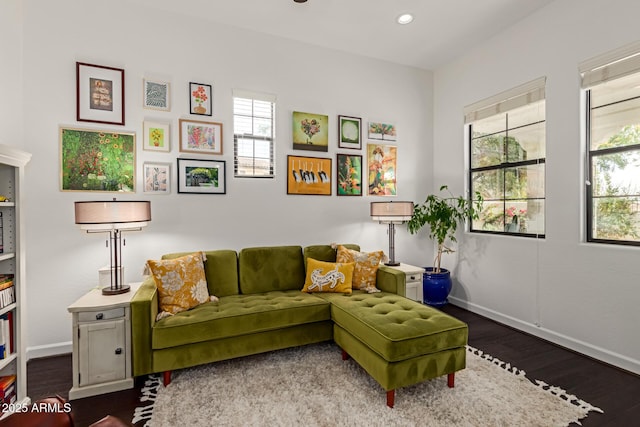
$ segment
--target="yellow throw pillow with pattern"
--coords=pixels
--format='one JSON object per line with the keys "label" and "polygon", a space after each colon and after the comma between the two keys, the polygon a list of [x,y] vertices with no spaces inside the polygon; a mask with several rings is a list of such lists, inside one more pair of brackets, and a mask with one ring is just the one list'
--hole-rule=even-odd
{"label": "yellow throw pillow with pattern", "polygon": [[333,263],[320,261],[312,258],[307,259],[306,277],[303,292],[328,292],[352,294],[352,280],[354,268],[354,263]]}
{"label": "yellow throw pillow with pattern", "polygon": [[345,263],[351,262],[355,263],[353,278],[353,288],[363,290],[372,293],[381,291],[376,288],[376,283],[377,273],[380,263],[384,256],[383,251],[376,251],[367,253],[349,249],[339,244],[335,261]]}
{"label": "yellow throw pillow with pattern", "polygon": [[159,312],[157,320],[193,308],[210,300],[204,269],[204,255],[201,251],[178,258],[167,260],[149,260],[147,264],[156,284],[159,294]]}

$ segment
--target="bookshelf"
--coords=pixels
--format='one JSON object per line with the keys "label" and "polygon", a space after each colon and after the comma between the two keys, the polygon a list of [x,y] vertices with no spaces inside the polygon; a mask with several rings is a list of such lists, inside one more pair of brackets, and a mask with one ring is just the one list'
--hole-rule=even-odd
{"label": "bookshelf", "polygon": [[30,401],[27,395],[25,340],[26,334],[25,322],[26,314],[26,286],[25,247],[24,243],[25,229],[21,204],[25,167],[31,158],[31,154],[10,146],[0,144],[0,196],[6,197],[10,201],[0,201],[0,211],[2,219],[0,265],[0,275],[12,275],[15,301],[7,304],[0,308],[0,319],[7,319],[11,316],[10,328],[6,327],[4,333],[0,335],[0,347],[3,343],[2,336],[9,334],[9,337],[4,337],[5,344],[8,347],[0,359],[0,377],[16,375],[16,404],[28,404]]}

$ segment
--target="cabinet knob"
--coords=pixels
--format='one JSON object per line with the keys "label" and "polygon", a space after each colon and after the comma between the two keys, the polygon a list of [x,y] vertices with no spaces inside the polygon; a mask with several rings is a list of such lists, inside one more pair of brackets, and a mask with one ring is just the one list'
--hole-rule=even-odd
{"label": "cabinet knob", "polygon": [[102,320],[104,316],[103,313],[97,313],[95,317],[96,317],[96,320]]}
{"label": "cabinet knob", "polygon": [[116,348],[115,353],[117,355],[123,354],[122,353],[122,348]]}

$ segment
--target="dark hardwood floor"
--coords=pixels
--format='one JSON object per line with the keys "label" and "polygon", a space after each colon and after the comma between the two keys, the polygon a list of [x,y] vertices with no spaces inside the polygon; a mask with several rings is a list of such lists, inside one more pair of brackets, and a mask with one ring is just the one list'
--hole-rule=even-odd
{"label": "dark hardwood floor", "polygon": [[[592,412],[580,423],[586,427],[602,426],[611,427],[640,425],[640,377],[575,353],[449,304],[443,311],[466,322],[469,326],[469,345],[479,349],[526,372],[529,379],[537,379],[562,388],[591,404],[602,409],[604,414]],[[71,354],[28,361],[28,395],[34,400],[57,394],[67,399],[72,383],[72,369]],[[78,426],[87,426],[108,414],[116,416],[127,422],[132,421],[134,408],[139,405],[140,383],[134,389],[71,401],[75,421]]]}

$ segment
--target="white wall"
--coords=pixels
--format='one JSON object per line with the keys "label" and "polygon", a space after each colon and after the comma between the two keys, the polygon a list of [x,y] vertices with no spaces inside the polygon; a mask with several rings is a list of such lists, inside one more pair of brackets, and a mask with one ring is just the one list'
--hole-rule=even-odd
{"label": "white wall", "polygon": [[[325,154],[291,150],[291,114],[294,110],[327,114],[330,118],[330,151],[325,155],[335,161],[338,114],[360,116],[365,124],[370,120],[389,120],[398,126],[398,200],[421,200],[430,186],[432,141],[432,73],[236,29],[227,26],[138,7],[123,0],[104,2],[80,0],[42,1],[24,0],[23,99],[25,122],[23,129],[26,149],[34,154],[28,173],[27,235],[29,295],[29,345],[31,357],[70,350],[71,321],[65,307],[97,284],[97,269],[109,261],[103,235],[84,235],[73,223],[73,201],[106,198],[114,195],[60,191],[58,126],[101,127],[75,121],[75,61],[125,68],[126,126],[105,128],[141,132],[144,118],[171,120],[173,137],[171,154],[137,150],[138,171],[144,161],[160,161],[173,163],[173,186],[171,195],[117,195],[122,199],[151,199],[153,221],[143,232],[127,234],[124,261],[128,280],[139,280],[144,261],[173,251],[247,247],[263,245],[359,242],[364,250],[387,249],[386,227],[369,220],[369,202],[381,198],[357,197],[286,196],[286,156],[290,154],[320,156]],[[227,161],[227,195],[176,194],[177,119],[188,115],[187,85],[191,81],[210,83],[214,88],[213,120],[224,123],[224,155],[213,157]],[[276,180],[232,179],[232,87],[277,94]],[[144,76],[168,79],[172,82],[172,111],[168,113],[142,109],[142,81]],[[407,234],[405,227],[398,227],[397,258],[405,262],[422,264],[432,256],[429,242]],[[136,182],[141,189],[140,171]]]}
{"label": "white wall", "polygon": [[15,146],[23,149],[22,128],[22,66],[22,0],[3,0],[0,6],[0,134],[0,144]]}
{"label": "white wall", "polygon": [[472,310],[640,374],[640,342],[637,331],[640,320],[640,312],[637,307],[640,297],[639,248],[586,244],[584,238],[583,162],[584,143],[581,139],[580,91],[578,65],[581,61],[638,40],[637,18],[640,14],[640,3],[635,0],[558,0],[486,43],[434,72],[434,184],[448,183],[460,193],[465,189],[466,155],[462,112],[464,106],[542,76],[547,76],[546,93],[546,239],[542,241],[513,237],[464,234],[460,239],[460,263],[456,266],[457,281],[454,291],[455,302]]}

